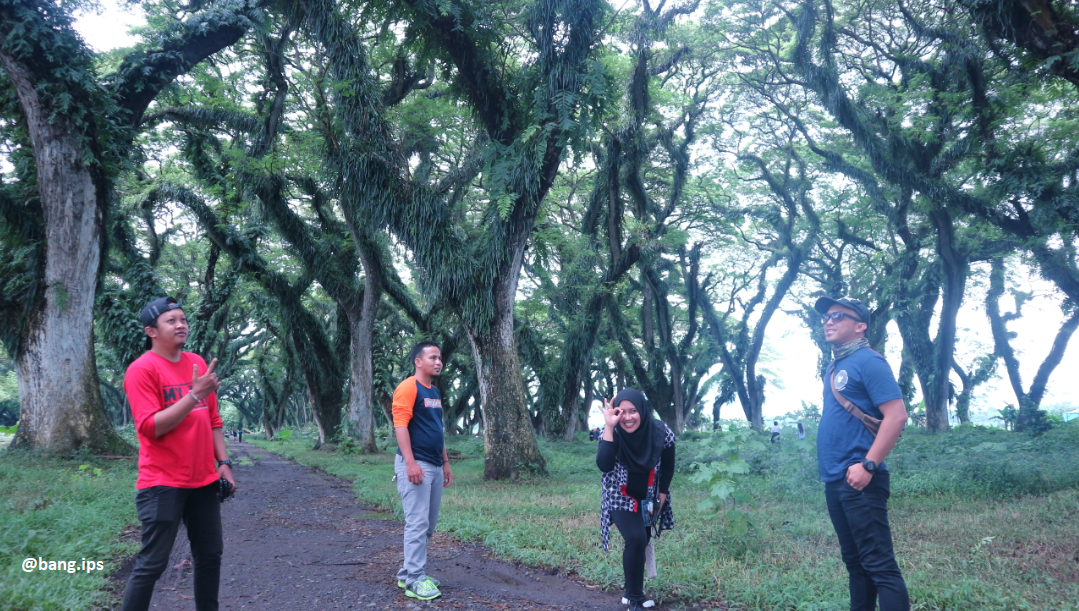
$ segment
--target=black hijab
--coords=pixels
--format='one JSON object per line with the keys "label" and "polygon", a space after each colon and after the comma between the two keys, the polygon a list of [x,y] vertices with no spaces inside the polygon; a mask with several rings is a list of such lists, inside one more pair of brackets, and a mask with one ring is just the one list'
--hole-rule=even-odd
{"label": "black hijab", "polygon": [[654,469],[660,457],[666,437],[664,425],[653,418],[652,408],[645,395],[639,390],[627,388],[619,392],[614,399],[613,406],[617,408],[623,401],[630,401],[636,408],[640,417],[640,424],[633,433],[628,433],[619,425],[614,428],[614,440],[616,444],[616,456],[630,472],[649,472]]}

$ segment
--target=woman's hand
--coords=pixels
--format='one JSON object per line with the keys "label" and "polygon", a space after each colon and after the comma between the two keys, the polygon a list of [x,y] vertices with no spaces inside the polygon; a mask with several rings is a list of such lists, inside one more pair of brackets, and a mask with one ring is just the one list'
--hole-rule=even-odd
{"label": "woman's hand", "polygon": [[663,493],[659,493],[658,497],[659,503],[657,510],[657,514],[661,513],[664,506],[666,502],[667,495]]}
{"label": "woman's hand", "polygon": [[619,422],[623,411],[613,405],[613,399],[604,399],[604,409],[602,410],[606,428],[612,430]]}

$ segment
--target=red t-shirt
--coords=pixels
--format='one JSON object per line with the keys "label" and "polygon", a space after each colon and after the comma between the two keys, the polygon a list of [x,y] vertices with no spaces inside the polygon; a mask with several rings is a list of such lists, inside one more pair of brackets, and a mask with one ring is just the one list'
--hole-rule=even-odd
{"label": "red t-shirt", "polygon": [[197,406],[173,429],[160,437],[155,436],[154,415],[172,405],[187,395],[190,390],[194,364],[198,365],[200,376],[208,369],[205,361],[195,353],[182,352],[180,360],[174,363],[149,350],[129,366],[124,377],[124,389],[128,397],[140,445],[137,490],[160,485],[181,488],[195,488],[205,486],[219,479],[213,445],[212,429],[224,427],[218,409],[216,393],[203,397]]}

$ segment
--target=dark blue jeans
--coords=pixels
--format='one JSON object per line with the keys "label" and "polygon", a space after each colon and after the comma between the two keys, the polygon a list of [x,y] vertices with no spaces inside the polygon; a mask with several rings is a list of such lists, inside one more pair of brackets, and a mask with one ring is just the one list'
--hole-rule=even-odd
{"label": "dark blue jeans", "polygon": [[142,524],[142,545],[127,585],[123,601],[123,611],[146,611],[149,607],[155,583],[166,568],[181,520],[187,529],[194,566],[194,597],[197,611],[217,611],[223,541],[218,482],[206,486],[192,489],[158,486],[139,490],[136,495],[137,516]]}
{"label": "dark blue jeans", "polygon": [[825,484],[826,499],[829,513],[840,543],[842,558],[849,572],[850,611],[874,611],[879,597],[880,611],[908,611],[910,607],[908,591],[895,558],[887,510],[887,502],[890,495],[889,473],[881,472],[875,475],[865,489],[857,491],[843,479]]}

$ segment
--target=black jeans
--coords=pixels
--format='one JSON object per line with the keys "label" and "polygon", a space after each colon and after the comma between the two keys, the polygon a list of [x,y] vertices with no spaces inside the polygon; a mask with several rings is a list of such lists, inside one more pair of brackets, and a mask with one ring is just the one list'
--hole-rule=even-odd
{"label": "black jeans", "polygon": [[874,475],[870,483],[861,491],[857,491],[843,479],[825,484],[826,499],[829,513],[840,543],[842,558],[849,572],[850,611],[874,611],[879,596],[880,611],[908,611],[910,607],[908,591],[895,558],[887,511],[887,502],[890,495],[889,473],[881,472]]}
{"label": "black jeans", "polygon": [[218,482],[206,486],[192,489],[159,486],[138,490],[136,497],[137,516],[142,523],[142,545],[127,585],[123,601],[123,611],[146,611],[149,607],[155,583],[166,568],[181,520],[186,526],[194,564],[194,597],[197,611],[217,611],[221,561],[223,550],[221,517]]}
{"label": "black jeans", "polygon": [[625,540],[625,547],[623,553],[623,566],[625,582],[625,598],[632,603],[642,604],[646,599],[644,592],[645,550],[650,538],[650,534],[644,525],[642,515],[638,512],[618,510],[610,512],[612,520]]}

